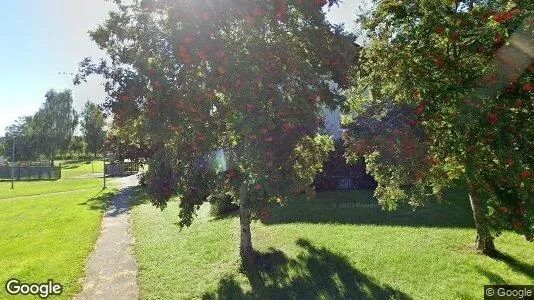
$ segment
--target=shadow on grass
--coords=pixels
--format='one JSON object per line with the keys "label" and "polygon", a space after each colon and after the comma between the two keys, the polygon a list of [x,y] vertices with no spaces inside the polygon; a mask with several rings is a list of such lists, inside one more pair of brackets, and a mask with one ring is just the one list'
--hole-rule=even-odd
{"label": "shadow on grass", "polygon": [[474,228],[472,213],[466,191],[459,189],[446,194],[444,202],[429,201],[425,206],[414,209],[407,204],[401,204],[395,211],[388,211],[382,210],[377,201],[373,196],[373,192],[368,190],[340,191],[320,193],[310,199],[299,197],[289,200],[285,206],[273,206],[271,210],[271,217],[262,223],[268,225],[290,223],[323,223],[356,224],[388,225],[422,227]]}
{"label": "shadow on grass", "polygon": [[109,203],[109,199],[115,195],[114,191],[102,189],[96,194],[92,197],[86,201],[78,204],[79,205],[84,205],[88,207],[89,209],[103,211],[107,208]]}
{"label": "shadow on grass", "polygon": [[507,264],[510,268],[519,273],[521,273],[528,277],[529,277],[534,280],[534,265],[532,265],[519,261],[513,257],[505,253],[501,252],[498,251],[495,255],[492,256],[492,258],[503,262]]}
{"label": "shadow on grass", "polygon": [[239,217],[239,212],[237,208],[235,211],[225,212],[224,214],[216,215],[217,216],[210,215],[210,221],[215,221],[229,219],[237,217]]}
{"label": "shadow on grass", "polygon": [[502,277],[497,274],[494,273],[483,269],[477,266],[476,268],[477,272],[478,273],[486,277],[490,282],[490,284],[497,285],[504,285],[508,284]]}
{"label": "shadow on grass", "polygon": [[[54,179],[44,178],[40,179],[36,178],[22,178],[19,180],[15,179],[14,184],[15,182],[15,186],[18,182],[53,182],[59,180],[59,178]],[[3,182],[11,182],[11,179],[0,179],[0,183]]]}
{"label": "shadow on grass", "polygon": [[146,190],[140,186],[133,186],[122,189],[115,197],[114,201],[110,201],[110,205],[107,212],[106,211],[106,216],[110,216],[113,217],[125,213],[135,206],[137,206],[148,202],[146,194]]}
{"label": "shadow on grass", "polygon": [[131,207],[132,207],[148,203],[148,199],[146,191],[146,188],[141,186],[130,187],[130,196],[129,194],[130,199],[129,203]]}
{"label": "shadow on grass", "polygon": [[[107,215],[110,216],[115,216],[126,212],[132,207],[146,203],[148,201],[146,195],[145,189],[139,186],[129,187],[121,190],[118,194],[112,190],[106,189],[101,190],[95,195],[86,201],[78,204],[80,205],[84,205],[91,209],[95,210],[104,211],[109,208]],[[119,197],[118,201],[111,201],[111,197]]]}
{"label": "shadow on grass", "polygon": [[79,165],[62,165],[62,167],[60,168],[65,169],[75,169],[79,167]]}
{"label": "shadow on grass", "polygon": [[86,159],[75,159],[67,160],[63,161],[63,164],[90,164],[92,160],[93,161],[95,161],[98,159],[96,158],[88,158]]}
{"label": "shadow on grass", "polygon": [[282,251],[271,249],[265,253],[257,253],[257,264],[255,268],[244,271],[252,287],[252,291],[244,291],[236,280],[230,276],[219,281],[218,289],[214,292],[204,294],[202,299],[336,299],[410,299],[410,297],[402,292],[391,287],[378,284],[371,278],[355,269],[346,258],[331,252],[324,248],[316,248],[307,240],[299,239],[296,244],[304,250],[294,258],[288,258]]}
{"label": "shadow on grass", "polygon": [[[320,193],[310,199],[303,196],[290,199],[284,206],[274,205],[270,207],[271,211],[270,219],[261,221],[266,225],[294,223],[302,223],[359,224],[423,227],[466,228],[474,228],[472,212],[465,189],[457,189],[447,193],[442,204],[435,201],[428,201],[425,206],[414,209],[407,204],[400,204],[396,210],[390,211],[382,210],[377,201],[373,196],[373,192],[369,190],[337,191]],[[133,206],[149,202],[144,189],[140,186],[133,189],[131,205]],[[237,217],[237,212],[233,211],[216,216],[211,216],[211,221]]]}

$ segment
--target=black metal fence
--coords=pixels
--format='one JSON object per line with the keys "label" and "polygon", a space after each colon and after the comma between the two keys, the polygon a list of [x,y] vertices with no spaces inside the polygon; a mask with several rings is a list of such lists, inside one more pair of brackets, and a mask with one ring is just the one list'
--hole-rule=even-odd
{"label": "black metal fence", "polygon": [[16,180],[35,179],[40,180],[47,179],[51,179],[53,180],[61,178],[61,165],[57,166],[53,166],[37,163],[38,164],[17,163],[12,166],[8,165],[0,166],[0,180],[11,179],[12,177],[12,172],[14,172],[14,179]]}
{"label": "black metal fence", "polygon": [[124,162],[122,163],[106,163],[105,166],[105,175],[108,176],[120,176],[131,175],[135,174],[139,172],[139,167],[140,167],[139,163],[131,162]]}

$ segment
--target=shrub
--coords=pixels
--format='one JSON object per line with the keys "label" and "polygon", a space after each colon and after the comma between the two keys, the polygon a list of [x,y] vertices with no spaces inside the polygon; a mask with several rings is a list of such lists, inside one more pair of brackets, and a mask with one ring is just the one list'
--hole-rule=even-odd
{"label": "shrub", "polygon": [[142,187],[146,187],[147,185],[147,173],[145,172],[139,172],[137,175],[139,183]]}
{"label": "shrub", "polygon": [[228,194],[223,194],[221,195],[209,195],[208,199],[211,205],[210,208],[210,216],[218,218],[223,217],[239,209],[239,207],[234,201],[232,195]]}

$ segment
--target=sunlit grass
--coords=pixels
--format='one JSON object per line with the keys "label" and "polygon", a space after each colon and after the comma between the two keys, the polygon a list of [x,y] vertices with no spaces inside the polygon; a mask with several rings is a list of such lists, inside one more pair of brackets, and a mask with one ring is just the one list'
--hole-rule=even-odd
{"label": "sunlit grass", "polygon": [[[3,285],[9,278],[16,278],[26,283],[46,282],[49,278],[63,285],[64,291],[60,298],[68,299],[81,289],[80,279],[84,277],[84,265],[100,232],[101,220],[108,198],[117,191],[111,188],[102,192],[100,178],[71,178],[91,173],[91,164],[82,163],[75,164],[64,164],[62,179],[37,181],[15,181],[15,189],[10,190],[10,182],[0,181],[0,281]],[[8,297],[3,287],[0,291],[0,300]],[[95,162],[95,169],[103,167],[100,162]]]}
{"label": "sunlit grass", "polygon": [[99,173],[101,175],[103,172],[103,161],[91,161],[91,163],[87,163],[83,161],[78,162],[74,163],[68,161],[66,162],[62,162],[62,177],[65,178]]}
{"label": "sunlit grass", "polygon": [[[78,191],[67,196],[63,195],[44,195],[24,198],[0,200],[0,276],[0,281],[3,285],[9,278],[16,278],[26,283],[46,282],[49,278],[63,285],[64,291],[60,298],[67,299],[74,295],[81,287],[79,280],[84,276],[84,264],[90,253],[99,234],[102,215],[107,200],[114,192],[113,188],[104,192],[97,190]],[[9,298],[3,287],[0,291],[0,299]]]}
{"label": "sunlit grass", "polygon": [[95,177],[93,178],[75,178],[86,175],[92,175],[92,171],[102,173],[103,163],[100,161],[94,161],[93,163],[86,164],[85,162],[73,163],[62,163],[62,178],[57,180],[29,180],[15,181],[14,185],[15,189],[11,189],[11,182],[7,180],[0,181],[0,199],[35,195],[39,195],[47,193],[63,192],[84,189],[100,189],[102,186],[102,178]]}
{"label": "sunlit grass", "polygon": [[181,231],[178,226],[178,202],[172,202],[163,212],[144,202],[133,208],[135,249],[140,267],[139,279],[142,299],[239,298],[283,299],[334,298],[404,298],[429,299],[483,298],[483,284],[534,284],[534,246],[519,236],[507,233],[496,239],[496,245],[504,253],[501,259],[494,259],[477,254],[471,248],[475,233],[472,224],[468,203],[463,191],[448,195],[449,205],[432,204],[417,213],[406,207],[392,213],[384,212],[372,204],[370,192],[352,191],[319,194],[314,200],[299,199],[273,211],[269,224],[253,223],[253,245],[260,254],[259,268],[244,274],[240,271],[238,251],[238,219],[234,216],[217,220],[210,219],[207,205],[202,206],[197,219],[192,226]]}

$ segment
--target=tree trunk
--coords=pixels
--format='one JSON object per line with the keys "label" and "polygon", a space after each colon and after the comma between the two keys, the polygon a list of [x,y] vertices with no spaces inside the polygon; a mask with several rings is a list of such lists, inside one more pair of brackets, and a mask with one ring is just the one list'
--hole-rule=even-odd
{"label": "tree trunk", "polygon": [[50,167],[48,169],[48,178],[51,179],[51,172],[52,168],[54,165],[54,156],[51,152],[50,159]]}
{"label": "tree trunk", "polygon": [[246,183],[243,183],[240,188],[239,195],[240,204],[239,208],[240,226],[240,254],[242,261],[246,266],[250,266],[254,265],[254,255],[252,246],[250,225],[251,221],[251,214],[250,210],[246,207],[247,197],[247,187]]}
{"label": "tree trunk", "polygon": [[473,191],[469,191],[469,198],[473,213],[476,230],[477,233],[475,243],[475,249],[487,255],[492,255],[496,253],[493,238],[491,235],[485,219],[485,210],[486,208],[481,198],[475,195]]}

